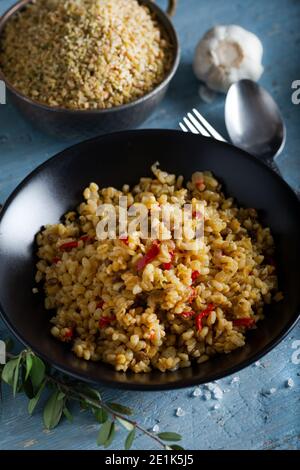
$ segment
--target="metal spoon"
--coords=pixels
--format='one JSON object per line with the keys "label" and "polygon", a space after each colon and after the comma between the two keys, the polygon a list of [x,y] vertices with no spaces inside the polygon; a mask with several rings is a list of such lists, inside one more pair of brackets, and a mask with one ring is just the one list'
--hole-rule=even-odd
{"label": "metal spoon", "polygon": [[276,164],[276,157],[280,154],[284,147],[286,139],[286,129],[281,114],[277,105],[271,95],[263,88],[256,83],[247,79],[243,79],[233,84],[230,88],[227,94],[225,106],[225,119],[227,130],[233,144],[262,159],[270,166],[279,173],[279,170]]}

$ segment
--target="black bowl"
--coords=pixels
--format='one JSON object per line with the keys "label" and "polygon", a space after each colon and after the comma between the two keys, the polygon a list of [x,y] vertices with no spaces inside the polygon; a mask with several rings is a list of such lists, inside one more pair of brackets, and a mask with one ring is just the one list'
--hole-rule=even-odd
{"label": "black bowl", "polygon": [[[5,82],[7,89],[7,94],[10,100],[26,119],[45,133],[63,139],[90,137],[102,133],[125,130],[137,127],[148,118],[165,96],[170,83],[175,74],[178,67],[180,56],[180,49],[177,34],[167,14],[150,0],[139,0],[140,3],[148,7],[170,39],[174,53],[172,67],[162,82],[146,95],[130,103],[106,109],[86,110],[75,110],[46,106],[27,97],[17,90],[6,78],[0,69],[0,78]],[[20,0],[9,9],[0,19],[0,36],[10,18],[24,9],[32,0]],[[169,0],[169,12],[175,1]]]}
{"label": "black bowl", "polygon": [[[297,198],[285,182],[278,176],[253,157],[235,147],[202,137],[175,131],[161,130],[143,130],[118,133],[100,137],[77,145],[54,157],[39,167],[21,183],[8,200],[0,215],[0,305],[4,321],[18,339],[55,367],[77,378],[129,389],[151,390],[168,389],[209,382],[233,373],[252,363],[268,352],[284,337],[297,321],[300,302],[299,280],[300,276],[300,206]],[[227,355],[221,355],[203,364],[173,372],[161,373],[157,371],[145,374],[121,373],[102,363],[86,362],[75,357],[68,347],[53,338],[50,333],[49,315],[43,307],[42,298],[32,294],[35,268],[34,237],[43,224],[56,223],[65,212],[77,206],[81,199],[82,190],[93,180],[100,185],[121,187],[125,183],[133,184],[142,176],[150,175],[150,167],[156,160],[160,161],[162,168],[188,178],[197,170],[211,170],[223,182],[226,193],[235,197],[240,205],[257,208],[264,224],[270,226],[275,236],[281,288],[285,296],[283,301],[270,307],[265,320],[259,323],[258,329],[249,332],[246,346]]]}

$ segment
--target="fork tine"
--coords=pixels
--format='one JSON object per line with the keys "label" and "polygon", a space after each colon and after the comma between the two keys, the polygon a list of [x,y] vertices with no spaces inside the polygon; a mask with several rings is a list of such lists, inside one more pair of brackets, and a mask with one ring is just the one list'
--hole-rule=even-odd
{"label": "fork tine", "polygon": [[200,113],[194,107],[193,111],[195,115],[198,119],[200,122],[206,129],[210,134],[210,135],[216,139],[221,141],[226,142],[226,140],[214,129]]}
{"label": "fork tine", "polygon": [[183,123],[179,122],[179,125],[183,132],[188,132],[188,129],[185,127]]}
{"label": "fork tine", "polygon": [[211,136],[205,128],[206,127],[203,127],[191,113],[186,114],[194,126],[198,129],[199,133],[207,137],[211,137]]}
{"label": "fork tine", "polygon": [[183,120],[186,125],[191,132],[195,134],[199,134],[199,132],[189,120],[185,117],[184,116]]}

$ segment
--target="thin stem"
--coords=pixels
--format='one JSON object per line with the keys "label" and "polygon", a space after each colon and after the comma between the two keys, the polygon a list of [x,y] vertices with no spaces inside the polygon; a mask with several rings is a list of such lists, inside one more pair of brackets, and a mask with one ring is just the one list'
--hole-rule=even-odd
{"label": "thin stem", "polygon": [[[70,397],[74,400],[79,401],[83,400],[91,406],[98,409],[104,409],[111,415],[115,418],[119,418],[127,422],[159,444],[159,446],[165,448],[166,446],[164,442],[158,437],[154,434],[149,431],[135,421],[126,417],[120,413],[114,411],[105,403],[101,400],[98,401],[79,391],[75,388],[72,387],[63,381],[51,375],[46,373],[45,377],[47,381],[59,386],[63,390],[68,393]],[[15,359],[17,356],[7,352],[5,356],[9,359]],[[21,355],[24,351],[20,353]]]}
{"label": "thin stem", "polygon": [[152,439],[156,441],[159,445],[165,448],[164,442],[155,435],[143,427],[135,421],[126,417],[119,413],[114,411],[105,403],[102,400],[98,401],[77,390],[71,387],[67,384],[51,376],[48,376],[49,381],[57,384],[71,395],[73,399],[79,401],[83,400],[92,406],[99,409],[103,408],[105,410],[115,418],[119,418],[131,424],[138,429],[143,433],[148,436]]}

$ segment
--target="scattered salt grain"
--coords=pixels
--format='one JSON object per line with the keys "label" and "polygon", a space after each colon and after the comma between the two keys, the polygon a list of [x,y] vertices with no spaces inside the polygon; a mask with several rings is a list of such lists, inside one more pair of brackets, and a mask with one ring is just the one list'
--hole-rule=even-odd
{"label": "scattered salt grain", "polygon": [[213,395],[216,400],[221,400],[223,397],[223,393],[222,389],[218,386],[217,385],[213,391]]}
{"label": "scattered salt grain", "polygon": [[214,405],[213,409],[216,410],[220,409],[220,404],[218,403]]}
{"label": "scattered salt grain", "polygon": [[32,291],[33,294],[38,294],[39,290],[38,292],[38,288],[33,288]]}
{"label": "scattered salt grain", "polygon": [[215,386],[215,384],[211,383],[209,383],[205,385],[207,389],[211,391],[214,390]]}
{"label": "scattered salt grain", "polygon": [[152,429],[152,431],[156,433],[159,432],[160,429],[158,425],[159,424],[155,424]]}
{"label": "scattered salt grain", "polygon": [[181,417],[185,415],[185,414],[184,410],[180,407],[178,407],[175,413],[177,417]]}
{"label": "scattered salt grain", "polygon": [[294,386],[294,382],[292,378],[289,378],[286,382],[286,387],[291,388]]}
{"label": "scattered salt grain", "polygon": [[223,392],[225,393],[229,393],[230,391],[230,389],[228,388],[224,388]]}
{"label": "scattered salt grain", "polygon": [[231,384],[238,383],[240,382],[240,378],[237,376],[236,376],[232,378],[231,383]]}
{"label": "scattered salt grain", "polygon": [[211,392],[209,391],[205,391],[203,395],[204,399],[206,400],[210,400],[211,398]]}
{"label": "scattered salt grain", "polygon": [[254,365],[256,367],[261,367],[261,362],[260,361],[256,361]]}
{"label": "scattered salt grain", "polygon": [[271,389],[267,392],[271,395],[274,394],[276,392],[276,388],[272,387],[273,388],[269,388]]}
{"label": "scattered salt grain", "polygon": [[193,392],[192,391],[192,396],[197,397],[201,396],[202,394],[202,390],[199,388],[195,388]]}

